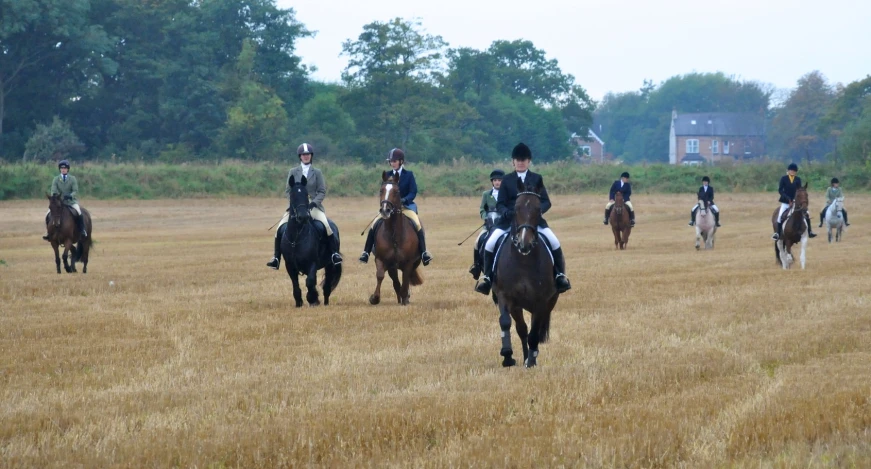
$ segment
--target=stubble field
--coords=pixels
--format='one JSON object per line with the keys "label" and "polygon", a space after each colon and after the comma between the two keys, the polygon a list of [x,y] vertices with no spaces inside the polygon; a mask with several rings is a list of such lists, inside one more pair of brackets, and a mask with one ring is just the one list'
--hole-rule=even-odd
{"label": "stubble field", "polygon": [[[418,201],[435,261],[424,269],[424,285],[412,289],[411,306],[396,305],[387,282],[381,306],[366,302],[375,285],[374,266],[356,263],[364,239],[358,235],[377,208],[375,198],[327,199],[327,211],[341,228],[345,273],[329,307],[294,308],[287,274],[264,267],[273,246],[269,227],[285,208],[282,199],[127,201],[83,201],[93,214],[95,244],[87,275],[56,275],[51,248],[40,239],[45,201],[0,202],[0,407],[0,466],[7,467],[736,467],[871,467],[871,242],[866,195],[848,198],[852,224],[842,243],[829,245],[823,235],[809,242],[807,270],[784,271],[775,265],[768,219],[777,202],[773,194],[725,194],[717,197],[724,216],[714,251],[696,252],[687,219],[692,196],[639,195],[633,198],[639,220],[625,252],[614,252],[610,229],[601,225],[602,197],[559,196],[547,217],[565,248],[573,289],[560,298],[553,316],[550,342],[542,345],[537,369],[501,368],[498,314],[490,299],[472,291],[470,242],[456,246],[477,224],[478,198],[429,198]],[[822,195],[811,194],[812,211],[819,212]]]}

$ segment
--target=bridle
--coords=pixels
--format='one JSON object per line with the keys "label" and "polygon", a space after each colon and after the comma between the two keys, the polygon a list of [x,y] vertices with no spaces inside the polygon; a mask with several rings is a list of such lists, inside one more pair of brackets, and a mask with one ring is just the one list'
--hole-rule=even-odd
{"label": "bridle", "polygon": [[[530,254],[537,245],[538,243],[538,234],[537,227],[524,222],[524,224],[514,227],[514,233],[512,236],[512,245],[517,249],[520,254],[525,256]],[[526,247],[525,251],[522,245],[522,239],[526,229],[533,231],[533,239]],[[529,191],[519,192],[518,197],[522,195],[532,195],[540,199],[541,198],[540,194]]]}
{"label": "bridle", "polygon": [[[387,199],[381,201],[380,206],[379,212],[383,218],[389,218],[393,216],[397,215],[401,213],[401,207],[399,208],[393,203]],[[388,183],[387,181],[382,184],[382,189]],[[395,182],[390,182],[391,184],[395,184]]]}

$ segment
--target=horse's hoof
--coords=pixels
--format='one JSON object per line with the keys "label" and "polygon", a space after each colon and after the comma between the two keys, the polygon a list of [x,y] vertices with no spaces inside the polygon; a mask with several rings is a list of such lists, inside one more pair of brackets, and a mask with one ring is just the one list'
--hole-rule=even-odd
{"label": "horse's hoof", "polygon": [[525,368],[532,368],[537,366],[536,359],[531,357],[525,360]]}
{"label": "horse's hoof", "polygon": [[315,302],[308,303],[310,307],[315,307],[320,306],[321,303],[319,301],[315,301]]}
{"label": "horse's hoof", "polygon": [[410,304],[410,300],[409,298],[405,298],[400,301],[401,306],[402,305],[408,305]]}
{"label": "horse's hoof", "polygon": [[372,294],[369,298],[369,303],[372,305],[376,305],[380,303],[380,297],[373,295]]}
{"label": "horse's hoof", "polygon": [[302,300],[296,300],[295,305],[298,308],[302,307],[303,303]]}
{"label": "horse's hoof", "polygon": [[505,356],[502,362],[502,366],[505,367],[511,367],[516,365],[516,360],[514,359],[510,356]]}

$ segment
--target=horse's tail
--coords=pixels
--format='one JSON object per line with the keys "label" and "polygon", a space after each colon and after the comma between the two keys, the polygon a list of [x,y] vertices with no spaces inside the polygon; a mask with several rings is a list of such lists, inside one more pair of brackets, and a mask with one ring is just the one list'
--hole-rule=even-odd
{"label": "horse's tail", "polygon": [[541,313],[540,317],[536,316],[536,318],[540,324],[539,329],[539,342],[544,343],[548,341],[549,337],[549,330],[551,318],[552,311],[548,311],[544,313]]}
{"label": "horse's tail", "polygon": [[[329,263],[326,268],[330,271],[331,275],[330,290],[334,291],[340,282],[342,275],[343,269],[341,263],[337,265],[333,265]],[[323,288],[326,281],[326,276],[324,276],[321,281],[321,288]]]}
{"label": "horse's tail", "polygon": [[423,284],[423,278],[420,266],[418,266],[411,272],[410,279],[410,285],[414,286],[418,286]]}

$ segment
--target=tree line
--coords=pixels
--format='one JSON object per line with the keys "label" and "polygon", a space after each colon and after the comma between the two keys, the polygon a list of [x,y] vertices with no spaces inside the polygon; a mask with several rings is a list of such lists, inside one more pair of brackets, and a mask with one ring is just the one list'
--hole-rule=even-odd
{"label": "tree line", "polygon": [[600,103],[594,102],[571,74],[564,73],[557,62],[528,40],[495,40],[487,49],[453,48],[439,36],[427,33],[419,21],[398,18],[366,24],[360,33],[342,43],[347,66],[339,83],[323,83],[310,79],[311,71],[295,53],[296,42],[313,35],[295,16],[293,9],[282,9],[270,0],[0,0],[0,156],[6,160],[47,161],[69,156],[79,159],[176,162],[231,159],[272,161],[287,157],[301,140],[316,144],[319,155],[339,160],[378,161],[394,146],[406,147],[410,160],[433,163],[460,158],[487,162],[505,158],[521,139],[533,148],[537,161],[563,160],[571,156],[570,134],[586,135],[591,127],[607,142],[609,152],[627,162],[667,162],[670,112],[751,112],[765,114],[770,157],[795,160],[871,161],[870,77],[844,86],[828,84],[820,72],[809,73],[779,102],[772,87],[716,73],[696,73],[673,77],[657,85],[647,80],[638,91],[607,94]]}

